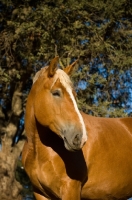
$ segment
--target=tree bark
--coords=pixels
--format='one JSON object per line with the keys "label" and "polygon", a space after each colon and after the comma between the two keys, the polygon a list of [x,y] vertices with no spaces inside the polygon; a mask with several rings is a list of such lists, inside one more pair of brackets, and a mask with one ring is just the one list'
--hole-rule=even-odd
{"label": "tree bark", "polygon": [[3,200],[21,200],[22,198],[21,194],[22,188],[22,187],[19,182],[16,181],[15,177],[15,173],[18,159],[22,150],[23,144],[24,141],[20,140],[18,143],[13,145],[14,138],[16,135],[17,131],[19,127],[19,122],[21,115],[23,111],[22,106],[22,83],[19,83],[14,93],[13,92],[11,111],[10,117],[8,123],[5,127],[4,120],[4,115],[2,112],[2,108],[0,113],[1,129],[1,134],[0,132],[1,140],[0,160],[0,199]]}
{"label": "tree bark", "polygon": [[15,171],[17,164],[17,160],[19,156],[20,152],[20,148],[9,148],[9,146],[7,142],[6,144],[7,150],[0,153],[0,199],[3,200],[21,200],[22,198],[21,193],[22,187],[19,182],[16,181],[15,176]]}

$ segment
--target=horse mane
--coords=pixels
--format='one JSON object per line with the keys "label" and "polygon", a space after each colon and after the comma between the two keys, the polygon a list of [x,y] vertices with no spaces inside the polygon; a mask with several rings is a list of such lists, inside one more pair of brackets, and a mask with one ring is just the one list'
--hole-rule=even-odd
{"label": "horse mane", "polygon": [[55,74],[54,77],[53,83],[51,87],[52,88],[58,79],[59,79],[61,83],[65,88],[70,88],[68,87],[72,88],[73,86],[73,85],[69,77],[63,70],[59,69],[57,69]]}
{"label": "horse mane", "polygon": [[[72,88],[73,86],[73,85],[69,77],[63,70],[59,69],[57,69],[54,76],[53,83],[51,87],[52,88],[56,82],[57,80],[58,79],[59,79],[62,85],[66,88],[68,87],[69,89],[69,87]],[[33,78],[33,84],[37,81],[39,77],[43,75],[49,66],[47,66],[42,68],[35,74],[35,76]]]}
{"label": "horse mane", "polygon": [[39,77],[43,75],[43,74],[46,70],[48,67],[49,66],[46,66],[42,68],[37,72],[36,72],[35,76],[33,78],[33,84],[36,82]]}

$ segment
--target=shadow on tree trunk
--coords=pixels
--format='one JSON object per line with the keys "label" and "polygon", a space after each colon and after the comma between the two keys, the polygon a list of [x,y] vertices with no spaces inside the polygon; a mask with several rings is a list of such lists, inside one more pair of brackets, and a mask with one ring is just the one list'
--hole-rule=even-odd
{"label": "shadow on tree trunk", "polygon": [[16,179],[23,187],[22,191],[21,192],[22,196],[22,200],[35,200],[34,195],[33,197],[33,192],[32,185],[23,167],[22,166],[21,159],[18,159],[18,163],[16,171]]}

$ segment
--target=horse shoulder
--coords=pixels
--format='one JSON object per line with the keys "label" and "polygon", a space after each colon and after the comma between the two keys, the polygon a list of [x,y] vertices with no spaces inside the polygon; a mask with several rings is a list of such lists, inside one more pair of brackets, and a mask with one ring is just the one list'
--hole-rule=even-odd
{"label": "horse shoulder", "polygon": [[[120,191],[123,191],[123,195],[132,195],[131,189],[132,181],[132,157],[130,156],[132,151],[132,138],[131,136],[132,130],[131,126],[132,120],[131,118],[120,118],[114,119],[93,117],[83,114],[84,121],[85,121],[88,133],[88,139],[86,143],[83,148],[83,152],[85,157],[88,168],[88,180],[84,186],[82,192],[82,196],[86,196],[89,195],[89,198],[94,198],[98,197],[103,198],[108,195],[112,195],[115,193],[116,198],[120,198]],[[102,191],[102,194],[99,192]]]}

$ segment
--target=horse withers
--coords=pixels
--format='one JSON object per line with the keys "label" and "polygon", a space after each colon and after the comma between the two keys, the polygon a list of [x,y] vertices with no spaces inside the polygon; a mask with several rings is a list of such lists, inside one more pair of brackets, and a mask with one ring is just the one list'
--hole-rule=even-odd
{"label": "horse withers", "polygon": [[132,118],[115,118],[117,119],[93,117],[79,111],[76,101],[76,94],[69,76],[77,62],[72,63],[63,70],[57,68],[58,61],[58,57],[55,57],[50,63],[50,65],[41,69],[34,77],[34,82],[27,100],[25,122],[25,128],[27,137],[22,154],[22,163],[32,183],[34,191],[34,194],[37,200],[58,200],[56,199],[69,200],[91,199],[113,200],[117,199],[124,200],[132,196],[132,125]]}

